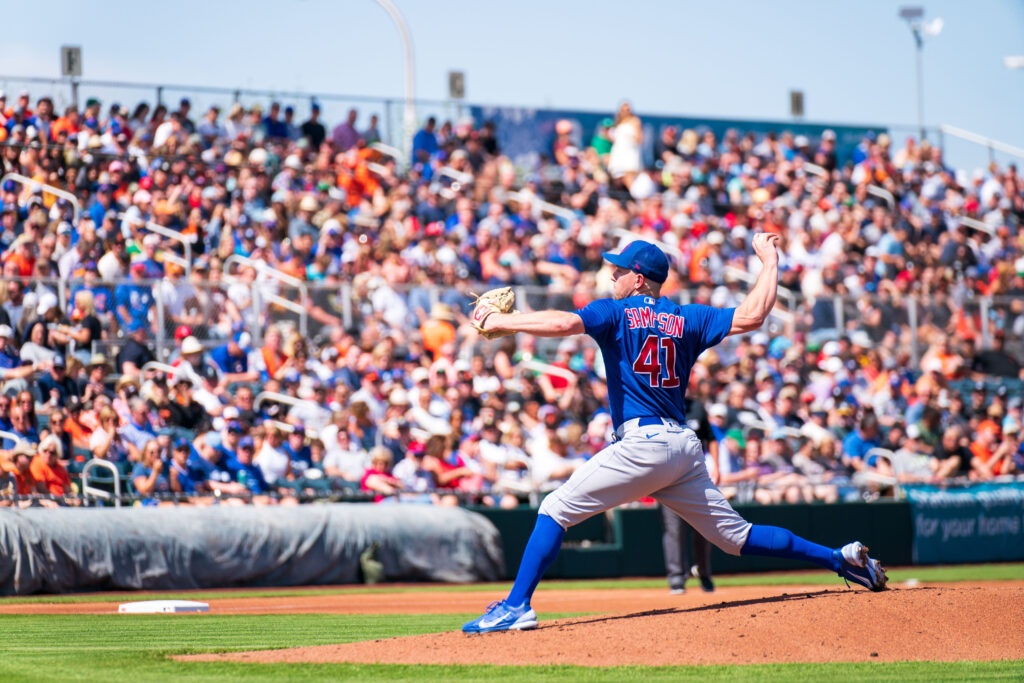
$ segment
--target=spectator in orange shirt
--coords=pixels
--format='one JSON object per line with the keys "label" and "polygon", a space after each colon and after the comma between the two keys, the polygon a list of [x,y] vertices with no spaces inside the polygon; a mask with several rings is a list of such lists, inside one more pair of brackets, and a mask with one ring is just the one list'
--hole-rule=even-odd
{"label": "spectator in orange shirt", "polygon": [[260,352],[267,374],[270,379],[277,379],[283,368],[288,358],[281,348],[283,338],[280,329],[272,326],[267,331],[265,338],[265,343]]}
{"label": "spectator in orange shirt", "polygon": [[454,316],[449,305],[442,303],[437,303],[432,307],[430,318],[422,324],[420,330],[422,337],[424,349],[430,353],[432,358],[439,358],[441,347],[447,343],[454,343],[456,338],[456,329],[454,323]]}
{"label": "spectator in orange shirt", "polygon": [[942,335],[937,341],[924,355],[921,360],[921,364],[922,368],[928,367],[928,364],[933,364],[937,361],[942,375],[947,379],[952,379],[956,377],[964,363],[964,357],[960,354],[953,351],[950,346],[948,336]]}
{"label": "spectator in orange shirt", "polygon": [[65,115],[57,119],[53,124],[51,128],[51,136],[55,141],[60,133],[64,132],[69,135],[74,134],[78,134],[80,130],[80,116],[78,110],[72,106],[68,106],[65,111]]}
{"label": "spectator in orange shirt", "polygon": [[10,472],[14,480],[17,495],[46,494],[47,490],[45,484],[34,477],[31,471],[31,462],[36,453],[35,446],[27,442],[19,442],[12,451],[11,455]]}
{"label": "spectator in orange shirt", "polygon": [[31,475],[37,481],[43,484],[52,495],[65,496],[72,494],[70,478],[67,471],[59,462],[63,455],[60,441],[56,436],[50,435],[40,444],[39,451],[33,459],[30,468]]}
{"label": "spectator in orange shirt", "polygon": [[970,479],[981,480],[990,479],[1003,473],[1004,464],[1001,460],[994,457],[999,441],[1001,428],[993,419],[986,419],[979,424],[976,431],[976,437],[969,447],[972,454],[972,468],[970,474]]}
{"label": "spectator in orange shirt", "polygon": [[23,278],[27,278],[32,276],[34,272],[36,257],[36,243],[24,236],[22,236],[16,239],[11,252],[4,264],[6,273],[10,267],[9,263],[13,263],[15,268],[17,268],[18,276]]}

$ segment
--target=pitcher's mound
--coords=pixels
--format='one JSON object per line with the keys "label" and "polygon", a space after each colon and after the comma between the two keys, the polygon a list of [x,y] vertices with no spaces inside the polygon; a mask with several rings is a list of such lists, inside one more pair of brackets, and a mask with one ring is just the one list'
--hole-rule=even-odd
{"label": "pitcher's mound", "polygon": [[688,608],[683,607],[546,622],[534,631],[470,635],[454,632],[337,645],[185,657],[179,659],[261,662],[342,662],[365,663],[541,665],[570,664],[587,666],[721,664],[783,662],[939,660],[991,660],[1019,658],[1024,650],[1024,585],[1014,583],[974,586],[942,586],[896,589],[881,593],[842,589],[780,594],[754,599],[736,600]]}

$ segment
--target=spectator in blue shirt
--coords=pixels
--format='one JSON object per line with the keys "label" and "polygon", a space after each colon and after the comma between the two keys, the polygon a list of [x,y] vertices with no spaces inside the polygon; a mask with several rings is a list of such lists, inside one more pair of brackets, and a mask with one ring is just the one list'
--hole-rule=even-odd
{"label": "spectator in blue shirt", "polygon": [[857,429],[846,436],[842,444],[842,461],[844,465],[850,466],[859,471],[876,466],[877,456],[868,456],[869,451],[880,446],[878,421],[874,413],[869,412],[862,417]]}
{"label": "spectator in blue shirt", "polygon": [[238,482],[236,473],[237,465],[233,459],[229,461],[220,449],[207,439],[200,444],[198,453],[194,451],[187,461],[187,467],[190,478],[200,486],[207,490],[220,492],[223,494],[239,496],[247,493],[246,487]]}
{"label": "spectator in blue shirt", "polygon": [[236,475],[239,483],[243,484],[251,493],[256,495],[268,493],[270,488],[259,467],[253,464],[254,444],[252,437],[244,436],[239,441],[236,461],[237,465]]}
{"label": "spectator in blue shirt", "polygon": [[287,441],[283,446],[282,449],[289,457],[292,463],[293,470],[299,475],[312,465],[312,457],[310,448],[306,444],[306,436],[304,426],[297,424],[289,434]]}
{"label": "spectator in blue shirt", "polygon": [[18,441],[26,441],[33,444],[39,444],[40,440],[37,431],[29,424],[29,419],[24,408],[16,402],[12,402],[10,409],[11,431],[19,439],[12,439],[4,438],[2,444],[1,448],[8,451],[12,449]]}
{"label": "spectator in blue shirt", "polygon": [[168,476],[171,492],[185,494],[193,494],[197,491],[196,483],[192,478],[188,466],[189,458],[192,452],[191,446],[187,440],[181,439],[173,445],[168,471]]}
{"label": "spectator in blue shirt", "polygon": [[92,219],[94,224],[98,226],[102,225],[107,212],[112,207],[112,194],[113,188],[107,184],[99,186],[95,195],[94,201],[87,211]]}
{"label": "spectator in blue shirt", "polygon": [[146,323],[149,311],[154,301],[152,286],[143,282],[145,276],[146,266],[143,262],[132,263],[130,270],[131,280],[127,283],[121,284],[116,287],[114,295],[118,320],[122,326],[127,327],[134,323]]}
{"label": "spectator in blue shirt", "polygon": [[149,441],[158,438],[152,428],[149,417],[149,408],[145,400],[139,397],[134,397],[129,404],[130,416],[127,424],[120,429],[120,433],[128,449],[132,461],[141,462],[143,451]]}
{"label": "spectator in blue shirt", "polygon": [[428,119],[424,128],[417,132],[413,138],[412,153],[412,163],[427,163],[433,155],[437,153],[439,146],[435,132],[436,122],[435,117],[431,116]]}
{"label": "spectator in blue shirt", "polygon": [[132,482],[139,494],[143,496],[150,496],[155,493],[166,493],[170,491],[170,484],[167,477],[164,473],[164,463],[161,457],[161,449],[159,443],[155,438],[145,443],[142,453],[142,460],[136,463],[131,474]]}
{"label": "spectator in blue shirt", "polygon": [[257,372],[250,372],[248,364],[248,353],[251,342],[251,335],[244,331],[239,331],[233,335],[227,344],[214,348],[209,354],[210,359],[220,371],[224,382],[228,384],[239,382],[253,382],[258,380],[259,376]]}

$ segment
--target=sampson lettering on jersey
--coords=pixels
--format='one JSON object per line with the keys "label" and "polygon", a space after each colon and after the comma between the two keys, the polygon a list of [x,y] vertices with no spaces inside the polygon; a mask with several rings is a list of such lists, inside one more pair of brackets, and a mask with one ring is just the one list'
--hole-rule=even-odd
{"label": "sampson lettering on jersey", "polygon": [[704,350],[719,343],[730,331],[734,309],[719,309],[697,304],[679,305],[664,297],[656,298],[639,295],[618,300],[600,299],[575,312],[583,319],[585,332],[597,342],[604,359],[608,382],[609,406],[615,426],[637,417],[663,417],[685,424],[685,394],[691,369],[697,358]]}
{"label": "sampson lettering on jersey", "polygon": [[684,316],[663,312],[657,312],[651,308],[628,308],[624,310],[626,316],[629,329],[655,328],[666,335],[674,337],[682,337],[684,332],[685,320]]}

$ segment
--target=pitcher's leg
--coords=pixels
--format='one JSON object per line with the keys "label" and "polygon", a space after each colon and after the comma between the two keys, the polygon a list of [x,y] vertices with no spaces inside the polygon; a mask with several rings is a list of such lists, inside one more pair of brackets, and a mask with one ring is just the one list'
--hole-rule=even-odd
{"label": "pitcher's leg", "polygon": [[520,605],[529,602],[541,577],[557,556],[565,531],[550,517],[544,514],[538,514],[537,521],[523,554],[513,587],[507,599],[510,605]]}
{"label": "pitcher's leg", "polygon": [[752,525],[746,542],[741,551],[741,555],[759,555],[801,560],[813,563],[833,571],[839,571],[841,559],[833,549],[804,539],[783,528],[763,525]]}

